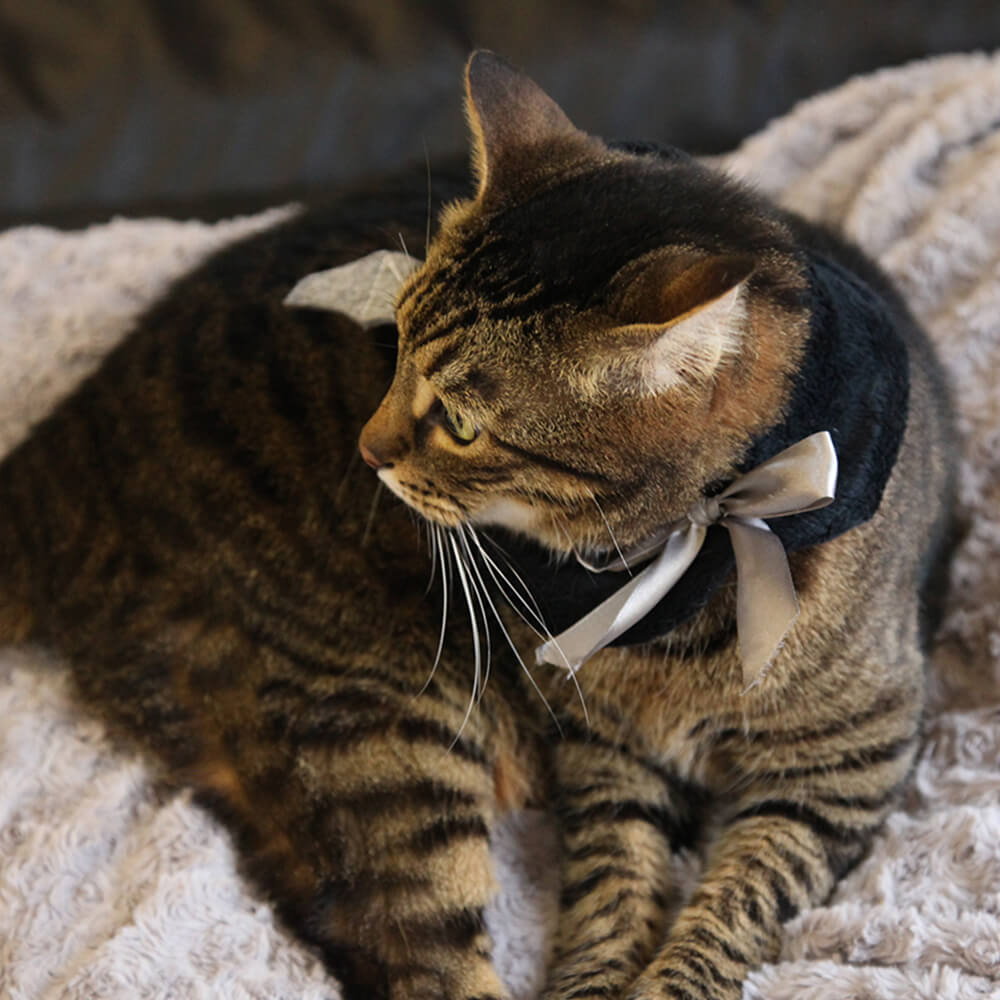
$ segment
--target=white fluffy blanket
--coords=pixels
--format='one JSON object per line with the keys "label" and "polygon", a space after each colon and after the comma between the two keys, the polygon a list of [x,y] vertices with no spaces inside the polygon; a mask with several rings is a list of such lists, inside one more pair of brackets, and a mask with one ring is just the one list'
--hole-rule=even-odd
{"label": "white fluffy blanket", "polygon": [[[752,974],[746,1000],[818,1000],[1000,997],[1000,279],[1000,57],[960,55],[864,77],[800,106],[725,159],[726,166],[806,215],[838,223],[894,275],[936,340],[954,379],[965,445],[960,498],[968,529],[955,564],[937,664],[936,704],[927,747],[905,806],[892,816],[868,859],[840,885],[830,902],[788,923],[780,961]],[[271,911],[237,875],[227,835],[183,796],[156,800],[145,764],[113,748],[99,724],[77,709],[69,696],[65,669],[36,649],[0,648],[0,996],[14,998],[334,998],[338,991],[315,959],[276,925]],[[118,221],[73,234],[28,227],[0,235],[0,453],[92,366],[168,281],[223,243],[276,221],[273,213],[213,226],[156,221]],[[543,820],[527,813],[495,838],[503,894],[492,915],[502,967],[516,996],[529,998],[538,986],[544,932],[553,912],[553,840]],[[689,858],[687,878],[695,877],[698,862]]]}

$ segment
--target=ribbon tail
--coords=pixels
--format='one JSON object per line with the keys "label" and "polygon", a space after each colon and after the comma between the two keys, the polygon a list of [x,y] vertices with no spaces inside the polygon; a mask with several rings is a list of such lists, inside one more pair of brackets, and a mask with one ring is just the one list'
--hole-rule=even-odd
{"label": "ribbon tail", "polygon": [[751,518],[728,518],[723,522],[730,532],[737,569],[737,622],[740,657],[742,662],[744,683],[748,687],[757,682],[771,663],[800,613],[785,549],[781,541],[762,520]]}
{"label": "ribbon tail", "polygon": [[671,535],[658,558],[648,567],[577,622],[536,649],[536,660],[566,667],[573,673],[588,659],[630,628],[650,611],[679,579],[694,560],[704,540],[706,528],[690,523]]}

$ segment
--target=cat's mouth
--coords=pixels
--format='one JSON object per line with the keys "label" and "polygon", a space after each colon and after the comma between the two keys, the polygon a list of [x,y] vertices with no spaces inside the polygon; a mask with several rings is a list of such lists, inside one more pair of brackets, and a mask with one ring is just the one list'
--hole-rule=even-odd
{"label": "cat's mouth", "polygon": [[383,467],[376,472],[379,480],[393,492],[396,496],[426,519],[450,528],[456,527],[468,520],[467,512],[463,510],[459,504],[429,490],[425,487],[401,478],[392,467]]}
{"label": "cat's mouth", "polygon": [[641,553],[631,550],[624,552],[618,546],[583,545],[572,536],[569,524],[544,515],[540,510],[524,500],[514,497],[494,497],[473,510],[460,500],[401,475],[396,468],[389,466],[377,470],[378,479],[409,507],[429,521],[450,529],[466,525],[473,528],[499,528],[528,540],[548,551],[555,560],[575,559],[583,568],[596,572],[612,569],[622,570],[644,560]]}
{"label": "cat's mouth", "polygon": [[576,552],[565,530],[549,524],[536,508],[524,501],[513,497],[498,497],[490,499],[473,510],[460,500],[430,489],[399,475],[393,467],[378,470],[379,479],[401,500],[426,519],[447,528],[457,528],[464,525],[474,528],[499,527],[516,535],[526,538],[548,550],[558,558],[576,556]]}

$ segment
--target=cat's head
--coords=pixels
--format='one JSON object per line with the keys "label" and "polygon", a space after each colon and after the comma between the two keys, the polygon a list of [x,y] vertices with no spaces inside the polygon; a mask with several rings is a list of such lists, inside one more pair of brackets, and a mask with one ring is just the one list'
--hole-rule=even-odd
{"label": "cat's head", "polygon": [[467,64],[466,85],[477,194],[446,209],[423,266],[403,287],[396,304],[400,348],[394,382],[361,436],[362,454],[389,488],[425,517],[440,523],[502,524],[560,552],[607,551],[611,532],[623,547],[640,541],[683,514],[708,487],[730,477],[752,438],[779,421],[808,328],[801,261],[783,223],[746,190],[679,153],[637,153],[609,146],[575,128],[557,105],[529,79],[489,52],[477,52]]}

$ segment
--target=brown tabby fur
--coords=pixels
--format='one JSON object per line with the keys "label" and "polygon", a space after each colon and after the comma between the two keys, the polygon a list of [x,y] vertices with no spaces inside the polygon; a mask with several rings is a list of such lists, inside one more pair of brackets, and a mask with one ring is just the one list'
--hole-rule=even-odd
{"label": "brown tabby fur", "polygon": [[[952,448],[938,371],[922,336],[909,327],[911,418],[878,514],[850,532],[790,557],[803,613],[763,682],[745,692],[734,639],[732,587],[659,644],[603,651],[580,670],[578,692],[557,667],[532,668],[559,732],[515,659],[494,644],[492,673],[469,710],[474,645],[466,627],[451,626],[435,669],[442,607],[425,593],[427,556],[405,506],[383,502],[370,522],[376,481],[356,459],[355,442],[392,376],[391,329],[364,334],[343,316],[282,307],[281,298],[301,275],[363,255],[400,235],[419,251],[425,196],[409,181],[356,195],[233,249],[175,287],[96,373],[0,465],[0,622],[5,637],[54,643],[70,658],[81,693],[117,724],[159,752],[170,780],[194,783],[203,802],[230,824],[251,874],[272,896],[292,928],[316,946],[352,997],[502,998],[482,914],[493,889],[487,836],[502,811],[554,801],[564,847],[563,892],[546,997],[737,998],[748,970],[775,956],[781,922],[827,895],[892,807],[917,753],[925,687],[918,593],[946,513]],[[413,508],[442,524],[512,523],[560,554],[640,541],[734,471],[751,438],[779,421],[806,334],[798,231],[777,213],[691,164],[685,170],[736,209],[732,227],[754,232],[755,253],[679,227],[614,275],[601,295],[569,307],[558,294],[560,241],[598,258],[620,234],[585,222],[600,211],[601,177],[626,176],[637,201],[609,206],[626,218],[664,167],[584,137],[532,83],[483,53],[470,60],[468,87],[479,192],[448,207],[426,261],[398,298],[399,354],[391,387],[361,436],[366,459]],[[700,887],[670,925],[671,855],[713,828]],[[449,410],[479,428],[468,444],[448,432]],[[526,662],[536,638],[505,615]],[[439,177],[434,197],[456,199],[462,187]],[[584,221],[569,237],[557,224],[574,215]]]}

